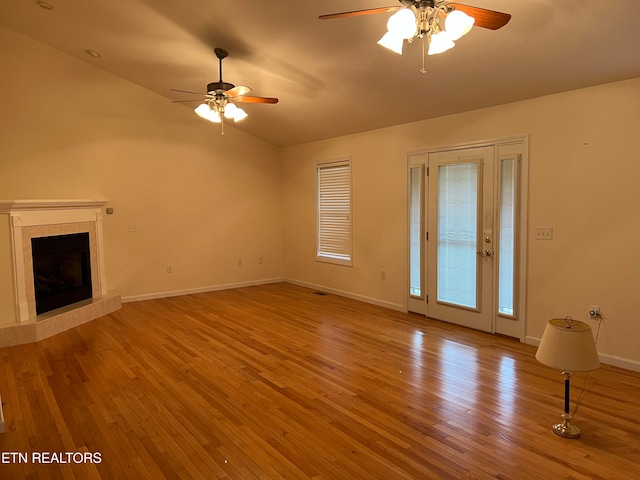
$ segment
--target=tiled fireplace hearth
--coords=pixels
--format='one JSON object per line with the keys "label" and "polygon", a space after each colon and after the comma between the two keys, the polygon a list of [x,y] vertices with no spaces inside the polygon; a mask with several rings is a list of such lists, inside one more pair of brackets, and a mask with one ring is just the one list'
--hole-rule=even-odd
{"label": "tiled fireplace hearth", "polygon": [[[0,347],[38,341],[117,310],[121,305],[120,295],[107,292],[102,234],[102,209],[107,200],[14,200],[0,202],[0,230],[0,247],[9,242],[10,252],[0,251],[0,264],[10,264],[13,276],[11,280],[8,275],[0,279],[0,293],[3,297],[2,311],[0,311]],[[91,298],[38,315],[36,311],[36,299],[32,250],[32,238],[72,235],[87,232],[89,239]]]}

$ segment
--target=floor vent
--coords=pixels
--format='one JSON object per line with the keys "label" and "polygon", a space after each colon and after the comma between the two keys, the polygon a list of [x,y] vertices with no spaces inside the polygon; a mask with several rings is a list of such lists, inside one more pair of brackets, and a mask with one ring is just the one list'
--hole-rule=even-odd
{"label": "floor vent", "polygon": [[316,295],[323,296],[327,295],[327,293],[320,291],[314,291],[316,292],[312,292]]}

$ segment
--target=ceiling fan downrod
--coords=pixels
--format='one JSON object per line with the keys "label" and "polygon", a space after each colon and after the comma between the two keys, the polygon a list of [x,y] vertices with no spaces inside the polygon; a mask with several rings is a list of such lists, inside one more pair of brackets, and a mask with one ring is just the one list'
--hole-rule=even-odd
{"label": "ceiling fan downrod", "polygon": [[232,83],[223,82],[222,77],[222,60],[228,56],[228,52],[224,49],[220,48],[215,48],[214,51],[216,55],[219,60],[219,82],[213,82],[207,85],[207,92],[212,95],[220,92],[224,92],[234,88],[235,85],[231,84]]}

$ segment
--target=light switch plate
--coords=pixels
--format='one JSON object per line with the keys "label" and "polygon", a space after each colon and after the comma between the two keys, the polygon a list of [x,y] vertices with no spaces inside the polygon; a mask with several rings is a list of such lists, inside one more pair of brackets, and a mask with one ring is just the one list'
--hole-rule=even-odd
{"label": "light switch plate", "polygon": [[538,240],[552,240],[553,236],[553,227],[536,227],[535,232],[535,238]]}

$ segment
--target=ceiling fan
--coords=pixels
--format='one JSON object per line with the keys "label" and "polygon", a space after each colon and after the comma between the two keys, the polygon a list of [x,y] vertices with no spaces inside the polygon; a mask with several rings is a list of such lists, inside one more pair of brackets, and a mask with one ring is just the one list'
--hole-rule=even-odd
{"label": "ceiling fan", "polygon": [[404,41],[411,43],[416,38],[421,38],[423,49],[422,55],[423,63],[421,72],[426,73],[424,65],[425,41],[429,46],[428,55],[440,54],[456,45],[454,42],[470,31],[473,25],[492,30],[496,30],[506,25],[511,18],[510,14],[457,3],[450,3],[445,0],[399,0],[402,6],[391,6],[329,14],[318,16],[323,20],[383,13],[395,12],[389,19],[387,25],[387,32],[377,43],[401,55]]}
{"label": "ceiling fan", "polygon": [[[204,96],[204,101],[195,110],[196,114],[205,119],[215,123],[221,123],[221,134],[224,134],[224,119],[232,119],[236,122],[242,120],[248,116],[246,112],[235,104],[235,102],[275,104],[278,103],[278,98],[268,97],[246,96],[252,89],[246,86],[241,85],[237,86],[223,81],[222,76],[222,60],[228,56],[228,52],[224,49],[215,47],[214,51],[219,61],[219,81],[207,84],[207,94],[176,89],[170,89],[171,91]],[[184,103],[198,101],[202,101],[202,99],[191,99],[189,100],[176,100],[171,103]]]}

